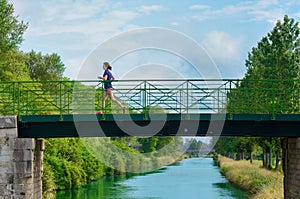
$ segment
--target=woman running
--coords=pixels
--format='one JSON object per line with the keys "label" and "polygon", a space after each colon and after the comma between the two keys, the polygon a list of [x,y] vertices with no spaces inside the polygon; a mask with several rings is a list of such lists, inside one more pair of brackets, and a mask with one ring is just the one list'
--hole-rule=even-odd
{"label": "woman running", "polygon": [[[119,101],[114,98],[113,91],[112,82],[106,80],[113,80],[115,79],[112,73],[110,72],[112,69],[111,65],[107,62],[104,62],[103,64],[103,68],[104,72],[103,77],[99,76],[97,77],[100,79],[104,80],[104,88],[105,90],[103,95],[102,110],[105,108],[105,105],[107,97],[109,97],[111,100],[113,102],[120,106],[123,110],[123,112],[124,114],[126,110],[126,106],[122,105]],[[98,114],[102,114],[102,112],[101,110],[96,113]]]}

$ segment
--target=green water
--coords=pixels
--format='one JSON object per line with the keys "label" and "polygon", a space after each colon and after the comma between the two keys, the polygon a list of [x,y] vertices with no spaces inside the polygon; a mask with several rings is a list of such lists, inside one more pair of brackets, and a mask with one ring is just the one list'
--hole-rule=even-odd
{"label": "green water", "polygon": [[155,172],[143,175],[127,177],[105,177],[82,188],[77,190],[65,191],[58,192],[56,195],[56,199],[203,199],[244,199],[248,198],[246,194],[231,185],[219,172],[218,167],[214,166],[212,158],[194,158],[192,159],[186,159],[175,165],[169,166]]}

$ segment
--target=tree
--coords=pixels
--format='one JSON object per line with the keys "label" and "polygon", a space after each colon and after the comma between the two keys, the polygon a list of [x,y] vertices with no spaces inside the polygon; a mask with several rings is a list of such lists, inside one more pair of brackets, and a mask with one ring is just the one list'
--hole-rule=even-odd
{"label": "tree", "polygon": [[216,152],[224,156],[229,157],[235,159],[236,153],[237,155],[238,148],[236,144],[238,140],[238,138],[236,137],[220,137],[219,139],[216,137],[215,136],[213,140],[212,138],[212,144],[215,143],[214,148]]}
{"label": "tree", "polygon": [[0,81],[11,81],[19,79],[20,80],[29,80],[29,74],[27,68],[25,64],[26,56],[24,53],[18,51],[18,46],[23,40],[23,32],[27,29],[27,25],[23,21],[19,22],[18,17],[14,16],[14,10],[13,5],[8,3],[7,0],[0,0]]}
{"label": "tree", "polygon": [[[299,33],[300,35],[299,23],[285,15],[283,21],[284,22],[278,21],[272,31],[258,43],[257,47],[252,49],[252,51],[248,56],[248,60],[246,60],[246,65],[248,69],[245,79],[278,80],[283,80],[264,87],[276,88],[276,92],[266,95],[265,91],[263,96],[269,98],[273,98],[273,109],[278,113],[284,113],[299,112],[299,108],[297,104],[298,98],[294,96],[299,96],[298,89],[294,89],[299,87],[299,81],[288,81],[291,80],[300,80],[300,42]],[[260,142],[264,152],[266,152],[263,157],[264,166],[270,168],[272,164],[272,156],[273,150],[276,150],[276,169],[278,166],[279,158],[278,158],[280,149],[279,145],[280,141],[278,138],[261,138]],[[270,101],[262,98],[256,98],[264,102]]]}
{"label": "tree", "polygon": [[[246,61],[247,73],[241,82],[237,84],[236,89],[229,94],[229,111],[235,113],[299,113],[300,111],[299,103],[300,63],[300,40],[299,36],[300,32],[299,23],[285,15],[283,21],[278,21],[272,31],[271,31],[259,41],[257,47],[252,48],[252,51],[248,54],[248,58]],[[256,140],[258,145],[262,147],[263,151],[263,165],[270,168],[272,165],[272,155],[274,150],[276,150],[276,168],[279,163],[279,155],[280,147],[278,147],[280,140],[277,138],[260,138]]]}
{"label": "tree", "polygon": [[26,80],[30,80],[30,77],[28,69],[25,63],[28,57],[25,53],[19,52],[16,50],[10,50],[0,56],[1,57],[0,62],[0,81],[9,81]]}
{"label": "tree", "polygon": [[138,138],[138,140],[142,145],[142,149],[144,153],[154,152],[156,150],[156,146],[158,141],[158,138],[156,137],[152,137],[148,138]]}
{"label": "tree", "polygon": [[201,148],[203,143],[199,140],[197,140],[193,138],[190,140],[189,141],[189,146],[186,152],[187,153],[192,156],[199,156]]}
{"label": "tree", "polygon": [[248,58],[245,63],[247,68],[247,72],[241,83],[237,85],[237,89],[233,92],[229,94],[231,104],[230,111],[233,112],[239,112],[239,110],[245,110],[245,107],[251,107],[251,110],[247,110],[247,113],[270,113],[275,111],[277,113],[289,113],[297,111],[300,112],[300,109],[298,101],[299,91],[300,81],[300,40],[299,36],[300,32],[299,23],[285,15],[283,21],[284,22],[278,21],[272,31],[271,31],[259,41],[257,47],[252,48],[252,51],[248,54]]}
{"label": "tree", "polygon": [[295,79],[300,77],[299,67],[300,61],[300,37],[299,39],[300,30],[297,22],[293,19],[285,15],[283,21],[284,22],[278,21],[272,31],[267,34],[267,36],[262,38],[257,47],[253,48],[246,61],[246,67],[248,68],[246,78],[257,79]]}
{"label": "tree", "polygon": [[18,45],[23,41],[23,34],[27,28],[28,25],[22,21],[18,21],[18,17],[14,16],[14,10],[13,5],[8,3],[7,0],[0,0],[0,55],[8,51],[13,49],[17,49]]}
{"label": "tree", "polygon": [[32,50],[29,54],[28,52],[29,57],[28,61],[26,63],[28,67],[30,74],[31,78],[34,80],[62,80],[65,67],[62,61],[61,60],[60,56],[55,53],[51,54],[42,55],[41,52],[37,53],[36,52]]}

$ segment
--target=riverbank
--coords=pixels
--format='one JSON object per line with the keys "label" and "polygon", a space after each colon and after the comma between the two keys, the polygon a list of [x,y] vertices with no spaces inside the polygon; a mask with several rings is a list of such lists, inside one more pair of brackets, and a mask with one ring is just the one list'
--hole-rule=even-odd
{"label": "riverbank", "polygon": [[232,183],[249,193],[251,199],[264,199],[268,198],[277,199],[283,199],[283,174],[278,171],[273,171],[261,168],[260,162],[256,161],[252,164],[249,163],[249,161],[236,161],[219,155],[216,160],[222,174]]}

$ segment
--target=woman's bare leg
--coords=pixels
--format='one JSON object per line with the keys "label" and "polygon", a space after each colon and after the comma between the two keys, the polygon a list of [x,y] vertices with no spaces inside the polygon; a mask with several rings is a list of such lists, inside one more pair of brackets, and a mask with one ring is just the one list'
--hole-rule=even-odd
{"label": "woman's bare leg", "polygon": [[123,113],[125,113],[126,107],[127,106],[122,105],[119,101],[114,98],[112,90],[108,90],[107,93],[108,97],[109,96],[111,100],[112,101],[122,108],[123,109]]}
{"label": "woman's bare leg", "polygon": [[102,104],[102,110],[106,109],[105,108],[106,102],[106,100],[108,96],[108,92],[106,91],[104,91],[104,94]]}

